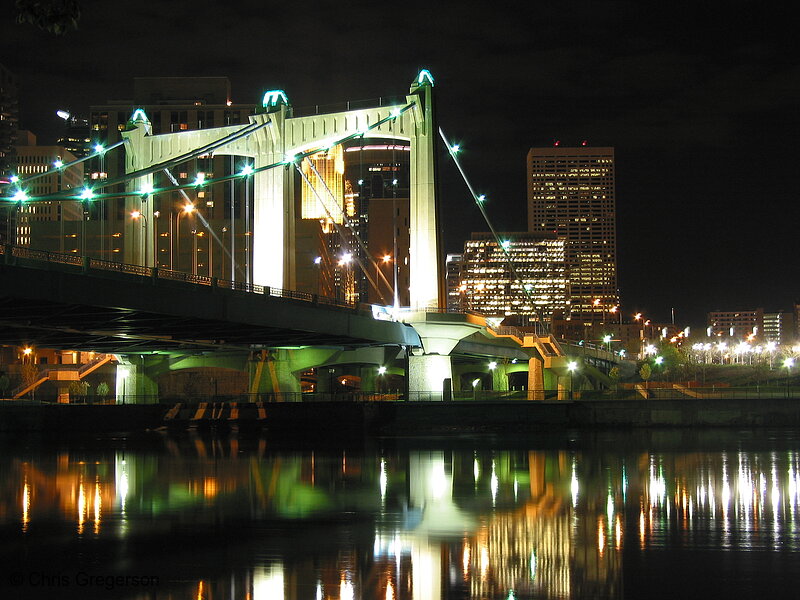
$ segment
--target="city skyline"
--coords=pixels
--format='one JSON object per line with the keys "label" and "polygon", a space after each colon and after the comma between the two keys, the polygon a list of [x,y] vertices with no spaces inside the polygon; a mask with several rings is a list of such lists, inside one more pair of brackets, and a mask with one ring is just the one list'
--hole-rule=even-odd
{"label": "city skyline", "polygon": [[[143,2],[135,15],[113,15],[86,5],[77,31],[60,38],[5,17],[1,62],[19,77],[21,126],[37,133],[44,144],[54,140],[64,123],[54,115],[56,109],[88,110],[89,105],[132,96],[132,76],[229,76],[235,102],[252,103],[268,88],[283,88],[297,107],[402,93],[420,67],[429,68],[436,79],[439,122],[449,137],[464,149],[460,157],[474,186],[487,196],[486,208],[497,230],[516,230],[525,217],[525,156],[529,148],[560,142],[565,145],[615,146],[617,162],[618,260],[622,307],[626,314],[643,311],[664,322],[674,307],[678,322],[702,323],[706,312],[719,308],[788,308],[800,293],[790,274],[798,270],[791,215],[791,178],[797,153],[788,134],[798,119],[789,109],[797,98],[798,70],[790,64],[788,28],[777,15],[746,14],[730,4],[723,14],[705,6],[688,13],[639,14],[633,7],[611,3],[543,7],[535,17],[523,18],[514,11],[482,9],[480,29],[446,28],[451,18],[469,23],[471,4],[433,8],[419,21],[412,6],[398,13],[363,3],[343,11],[329,7],[302,14],[292,7],[267,19],[257,3],[246,3],[234,13],[218,14],[213,4],[200,2],[192,13],[215,18],[186,20],[178,7]],[[441,156],[442,212],[454,216],[445,220],[443,252],[459,252],[471,232],[486,229],[454,168]],[[298,35],[304,27],[333,49],[327,60],[310,61]],[[370,29],[361,34],[346,15],[369,8]],[[265,53],[255,34],[259,27],[272,31],[271,45],[281,51]],[[378,42],[402,35],[415,42],[398,49]],[[186,44],[186,40],[211,39],[216,36],[226,44]],[[70,52],[58,51],[65,41],[71,44]],[[171,24],[185,22],[190,31]]]}

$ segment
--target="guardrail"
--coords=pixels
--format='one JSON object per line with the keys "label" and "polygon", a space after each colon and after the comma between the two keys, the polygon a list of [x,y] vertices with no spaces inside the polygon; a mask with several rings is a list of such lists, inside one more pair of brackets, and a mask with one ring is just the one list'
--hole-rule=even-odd
{"label": "guardrail", "polygon": [[301,301],[339,308],[358,309],[360,304],[310,293],[285,289],[220,279],[204,275],[198,275],[157,267],[149,267],[122,263],[106,260],[34,249],[20,246],[0,245],[0,255],[3,255],[5,264],[12,264],[15,259],[31,260],[50,264],[80,267],[85,272],[93,270],[119,273],[199,285]]}

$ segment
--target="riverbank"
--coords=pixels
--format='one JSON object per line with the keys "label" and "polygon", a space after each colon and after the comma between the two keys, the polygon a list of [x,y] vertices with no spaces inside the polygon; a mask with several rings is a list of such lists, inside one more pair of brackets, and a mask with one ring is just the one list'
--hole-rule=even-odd
{"label": "riverbank", "polygon": [[788,398],[748,399],[688,399],[664,400],[610,400],[559,402],[480,401],[458,402],[324,402],[243,404],[209,403],[204,406],[195,404],[92,405],[0,403],[0,431],[85,432],[133,432],[165,428],[178,430],[191,428],[226,430],[240,428],[257,429],[284,436],[418,435],[483,432],[520,432],[567,428],[644,427],[699,427],[744,426],[749,427],[800,426],[800,400]]}

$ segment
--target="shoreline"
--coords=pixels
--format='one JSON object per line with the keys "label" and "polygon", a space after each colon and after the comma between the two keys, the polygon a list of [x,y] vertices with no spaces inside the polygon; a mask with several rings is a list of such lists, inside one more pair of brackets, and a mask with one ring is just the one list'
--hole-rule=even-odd
{"label": "shoreline", "polygon": [[229,403],[209,403],[203,412],[197,404],[182,404],[176,409],[176,403],[108,405],[0,403],[0,432],[93,432],[97,433],[124,432],[134,433],[151,430],[261,430],[274,435],[309,437],[343,437],[373,435],[403,435],[414,436],[512,432],[519,433],[575,428],[728,427],[800,427],[800,401],[792,398],[748,399],[689,399],[667,400],[602,400],[559,402],[482,401],[446,402],[326,402],[239,404],[233,412]]}

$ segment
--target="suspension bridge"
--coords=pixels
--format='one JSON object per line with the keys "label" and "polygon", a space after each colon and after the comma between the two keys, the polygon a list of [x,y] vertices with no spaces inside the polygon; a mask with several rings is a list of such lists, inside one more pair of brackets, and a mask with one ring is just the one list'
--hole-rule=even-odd
{"label": "suspension bridge", "polygon": [[[479,316],[447,313],[441,309],[444,297],[436,191],[436,146],[441,139],[499,246],[505,251],[485,209],[486,197],[476,192],[458,159],[458,145],[451,145],[434,120],[433,76],[422,69],[402,102],[339,112],[295,117],[285,91],[275,89],[264,94],[261,108],[246,124],[156,135],[144,110],[135,109],[120,142],[109,147],[95,146],[95,155],[125,151],[125,174],[76,190],[63,190],[39,197],[27,194],[33,180],[91,158],[55,165],[51,171],[13,180],[14,189],[2,202],[18,207],[43,202],[100,202],[123,197],[126,211],[153,221],[155,195],[178,193],[190,202],[189,194],[216,183],[237,180],[253,182],[252,281],[242,286],[212,277],[187,279],[186,275],[157,267],[155,237],[134,234],[135,223],[127,221],[123,263],[110,263],[84,257],[35,256],[30,249],[4,247],[4,301],[9,332],[5,344],[38,339],[44,344],[94,348],[119,355],[126,374],[116,386],[133,386],[133,394],[158,394],[154,368],[124,357],[152,353],[190,354],[224,347],[245,357],[260,352],[262,366],[251,370],[251,390],[300,391],[298,372],[308,369],[347,363],[403,371],[410,392],[432,392],[440,399],[461,386],[462,373],[489,369],[486,385],[507,390],[510,373],[524,371],[530,399],[544,399],[544,389],[568,390],[574,380],[564,349],[541,328],[536,334],[505,334]],[[310,159],[318,153],[363,137],[403,140],[410,145],[409,307],[395,305],[360,313],[357,307],[338,306],[322,297],[295,293],[294,220],[295,180],[308,187],[332,223],[342,223],[353,237],[345,209]],[[199,156],[228,155],[247,159],[239,171],[216,178],[200,173],[180,184],[170,170]],[[393,286],[367,252],[359,254],[360,266],[371,286]],[[41,285],[42,262],[49,273],[42,297],[31,291]],[[154,175],[162,172],[171,185],[154,187]],[[535,305],[526,287],[518,285],[528,304]],[[510,270],[520,283],[508,253]],[[208,234],[217,236],[206,220]],[[83,286],[92,298],[77,291]]]}

